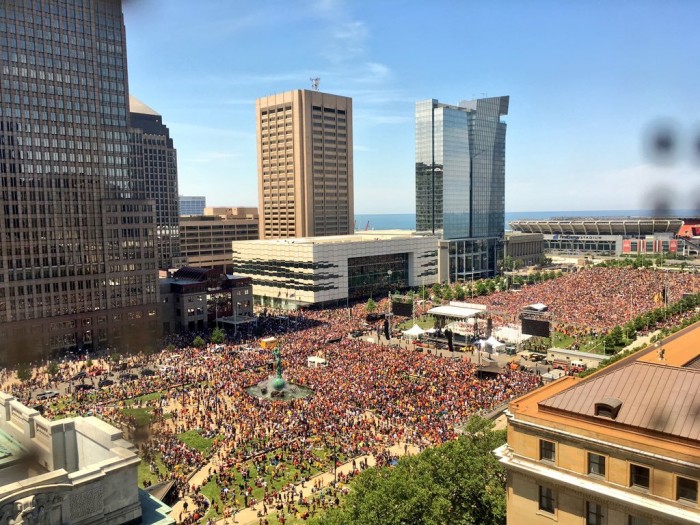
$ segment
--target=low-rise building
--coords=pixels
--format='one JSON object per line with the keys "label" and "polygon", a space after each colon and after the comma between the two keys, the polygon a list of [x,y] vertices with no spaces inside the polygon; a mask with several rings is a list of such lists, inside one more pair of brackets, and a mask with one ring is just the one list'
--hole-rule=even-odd
{"label": "low-rise building", "polygon": [[123,439],[121,431],[95,417],[77,417],[52,421],[45,418],[36,410],[23,405],[12,396],[0,392],[0,514],[3,523],[39,523],[49,525],[72,523],[84,525],[99,524],[171,524],[175,521],[167,515],[170,509],[138,488],[138,467],[141,461],[134,445]]}
{"label": "low-rise building", "polygon": [[233,265],[236,273],[252,278],[255,301],[269,306],[293,309],[300,306],[338,302],[382,295],[392,290],[431,285],[437,282],[437,237],[396,231],[369,231],[350,235],[233,242]]}
{"label": "low-rise building", "polygon": [[244,276],[222,274],[218,269],[208,269],[185,267],[160,280],[161,314],[162,329],[164,334],[179,330],[201,330],[213,325],[222,326],[236,326],[253,320],[252,279]]}
{"label": "low-rise building", "polygon": [[[544,256],[544,239],[542,234],[538,233],[505,232],[504,247],[504,257],[510,257],[513,262],[518,261],[517,266],[531,266],[540,264]],[[506,271],[511,268],[505,268]]]}
{"label": "low-rise building", "polygon": [[190,216],[184,216],[180,218],[181,253],[186,257],[189,266],[203,268],[216,268],[225,273],[230,273],[232,269],[232,259],[231,242],[236,241],[253,240],[259,238],[259,224],[257,207],[236,207],[232,208],[218,207],[209,207],[204,209],[204,215]]}
{"label": "low-rise building", "polygon": [[586,378],[565,377],[511,402],[508,413],[508,443],[495,452],[507,470],[507,521],[509,525],[528,524],[647,525],[700,523],[700,509],[698,505],[698,483],[700,479],[700,420],[698,416],[700,393],[700,325],[694,325],[659,345],[655,345]]}

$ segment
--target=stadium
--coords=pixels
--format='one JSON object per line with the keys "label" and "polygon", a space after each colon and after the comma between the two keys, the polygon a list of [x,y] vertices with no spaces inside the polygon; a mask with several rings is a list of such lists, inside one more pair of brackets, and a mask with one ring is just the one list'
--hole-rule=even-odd
{"label": "stadium", "polygon": [[525,233],[539,233],[543,235],[545,252],[552,254],[567,255],[591,255],[608,256],[652,254],[675,254],[692,257],[697,257],[700,251],[700,218],[624,217],[583,218],[575,217],[563,217],[544,220],[516,220],[508,223],[513,231]]}

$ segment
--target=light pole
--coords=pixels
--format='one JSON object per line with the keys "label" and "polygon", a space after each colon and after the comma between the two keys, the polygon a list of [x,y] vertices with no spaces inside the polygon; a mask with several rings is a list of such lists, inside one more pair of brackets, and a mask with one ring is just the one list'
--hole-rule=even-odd
{"label": "light pole", "polygon": [[392,308],[391,299],[391,278],[393,273],[391,269],[390,268],[387,272],[389,284],[389,291],[388,296],[389,302],[388,307],[389,311],[388,316],[389,341],[391,341],[392,330],[391,323],[391,306]]}

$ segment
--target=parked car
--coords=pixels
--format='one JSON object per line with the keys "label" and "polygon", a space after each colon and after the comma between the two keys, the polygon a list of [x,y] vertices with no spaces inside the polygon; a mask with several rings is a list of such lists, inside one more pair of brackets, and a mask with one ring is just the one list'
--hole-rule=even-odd
{"label": "parked car", "polygon": [[87,377],[87,373],[85,371],[81,371],[71,377],[71,380],[75,381],[76,380],[83,379]]}
{"label": "parked car", "polygon": [[85,391],[90,390],[94,388],[91,384],[79,384],[74,387],[76,391]]}
{"label": "parked car", "polygon": [[114,384],[114,381],[109,379],[103,379],[99,381],[98,386],[99,387],[101,388],[111,386]]}
{"label": "parked car", "polygon": [[112,370],[115,371],[123,371],[127,369],[128,367],[126,363],[118,363],[114,365],[113,364]]}
{"label": "parked car", "polygon": [[123,382],[138,379],[138,375],[131,373],[124,373],[119,376],[119,379]]}
{"label": "parked car", "polygon": [[155,371],[151,369],[147,368],[146,368],[141,371],[142,378],[143,377],[149,376],[153,376],[155,375]]}
{"label": "parked car", "polygon": [[54,390],[48,390],[37,394],[36,399],[38,400],[51,399],[57,397],[59,394],[59,392]]}

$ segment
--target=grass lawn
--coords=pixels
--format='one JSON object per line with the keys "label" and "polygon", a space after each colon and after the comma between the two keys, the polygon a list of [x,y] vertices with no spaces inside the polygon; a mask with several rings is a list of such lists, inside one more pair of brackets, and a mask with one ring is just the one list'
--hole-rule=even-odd
{"label": "grass lawn", "polygon": [[[203,520],[205,521],[210,518],[220,518],[223,514],[223,510],[224,506],[220,498],[220,488],[216,481],[212,480],[204,486],[201,489],[202,494],[210,501],[210,506]],[[214,511],[214,503],[218,503],[219,512],[218,513]]]}
{"label": "grass lawn", "polygon": [[424,329],[429,329],[434,327],[434,320],[433,316],[429,315],[424,315],[414,319],[409,319],[399,325],[398,328],[400,330],[406,330],[411,328],[415,324],[419,324],[417,325]]}
{"label": "grass lawn", "polygon": [[[144,482],[149,481],[155,484],[158,480],[158,473],[151,473],[150,470],[149,463],[142,458],[138,468],[138,486],[142,488],[144,487]],[[167,469],[161,458],[160,453],[155,459],[156,467],[161,474],[167,474]]]}
{"label": "grass lawn", "polygon": [[[261,475],[268,483],[268,490],[277,491],[283,486],[294,481],[294,475],[298,473],[297,484],[300,480],[302,475],[300,470],[288,463],[282,475],[273,479],[274,467],[270,466],[266,471],[263,466],[260,471],[248,463],[248,470],[251,481]],[[202,492],[212,504],[205,518],[222,516],[223,511],[223,505],[220,498],[220,487],[215,478],[202,488]],[[314,450],[314,454],[320,463],[312,465],[310,471],[306,473],[307,479],[323,471],[330,471],[332,467],[328,460],[330,453],[326,448]],[[258,501],[262,500],[265,488],[253,486],[252,496]],[[239,472],[235,472],[233,484],[237,486],[244,483]],[[214,502],[219,502],[219,514],[215,513],[213,509]],[[339,455],[338,459],[341,463],[347,460],[343,455]],[[292,520],[291,523],[302,523],[304,520]],[[269,459],[274,456],[274,451],[268,454]],[[243,499],[239,496],[239,504],[243,504]]]}
{"label": "grass lawn", "polygon": [[152,409],[146,408],[126,408],[121,411],[126,416],[134,418],[137,426],[144,426],[150,424],[153,419],[153,414]]}
{"label": "grass lawn", "polygon": [[157,391],[159,392],[154,392],[138,397],[127,400],[125,402],[126,405],[130,406],[137,403],[145,403],[156,399],[160,400],[165,394],[161,391]]}
{"label": "grass lawn", "polygon": [[190,430],[178,435],[178,439],[190,447],[195,449],[205,455],[209,453],[211,447],[214,440],[215,439],[203,437],[197,430]]}

